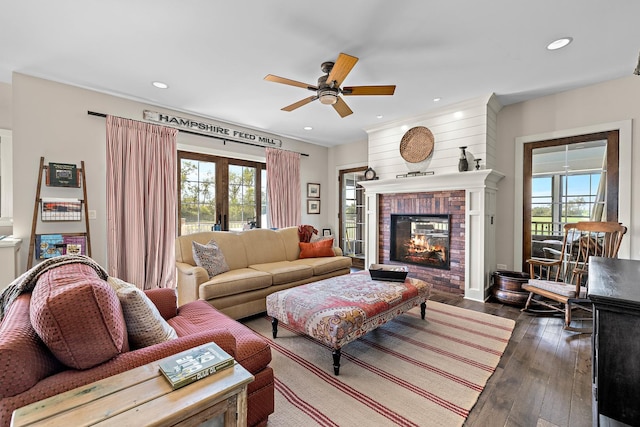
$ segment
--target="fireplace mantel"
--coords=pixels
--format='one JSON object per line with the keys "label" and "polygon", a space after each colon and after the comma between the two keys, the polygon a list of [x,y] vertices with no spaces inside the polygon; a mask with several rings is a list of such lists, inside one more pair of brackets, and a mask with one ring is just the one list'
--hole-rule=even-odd
{"label": "fireplace mantel", "polygon": [[504,177],[504,174],[494,170],[489,169],[472,171],[420,176],[413,177],[384,179],[357,182],[365,188],[367,194],[380,193],[403,193],[426,192],[453,190],[462,190],[470,188],[482,188],[486,187],[497,190],[497,182]]}
{"label": "fireplace mantel", "polygon": [[495,235],[496,225],[495,221],[497,189],[497,183],[505,176],[501,172],[489,169],[463,172],[390,179],[384,179],[358,182],[365,188],[366,206],[366,234],[365,265],[379,262],[379,242],[380,230],[378,230],[379,218],[379,195],[398,193],[424,193],[455,190],[465,190],[465,293],[464,297],[472,300],[485,301],[489,294],[491,272],[495,269]]}

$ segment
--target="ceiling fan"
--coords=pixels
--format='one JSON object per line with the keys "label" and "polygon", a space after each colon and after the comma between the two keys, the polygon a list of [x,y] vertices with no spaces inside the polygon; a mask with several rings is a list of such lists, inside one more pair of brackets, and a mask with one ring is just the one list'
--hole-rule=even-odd
{"label": "ceiling fan", "polygon": [[318,78],[317,86],[269,74],[263,79],[270,81],[303,88],[316,92],[316,94],[285,107],[281,110],[290,112],[311,102],[319,99],[322,104],[332,105],[339,115],[343,118],[353,113],[353,112],[339,95],[349,96],[364,95],[393,95],[395,90],[396,85],[368,86],[347,86],[340,88],[341,84],[359,59],[341,52],[336,62],[323,62],[320,69],[326,74]]}

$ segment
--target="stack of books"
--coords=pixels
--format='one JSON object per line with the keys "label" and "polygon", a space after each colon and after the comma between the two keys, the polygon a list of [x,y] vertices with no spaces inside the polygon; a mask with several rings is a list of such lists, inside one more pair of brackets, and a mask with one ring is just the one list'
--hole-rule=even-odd
{"label": "stack of books", "polygon": [[173,389],[176,389],[205,378],[223,369],[233,366],[235,362],[232,356],[225,352],[216,344],[212,342],[191,349],[166,358],[160,361],[159,368],[160,371],[170,383]]}

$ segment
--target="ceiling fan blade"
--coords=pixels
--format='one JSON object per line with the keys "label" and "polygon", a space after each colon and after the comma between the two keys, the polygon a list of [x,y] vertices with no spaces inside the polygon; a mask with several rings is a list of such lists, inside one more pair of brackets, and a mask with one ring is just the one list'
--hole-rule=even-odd
{"label": "ceiling fan blade", "polygon": [[281,109],[281,110],[290,112],[313,101],[317,99],[319,97],[315,96],[311,96],[311,97],[306,98],[292,104]]}
{"label": "ceiling fan blade", "polygon": [[343,81],[358,61],[358,58],[342,53],[340,53],[338,58],[333,67],[326,80],[328,84],[335,81],[336,82],[335,87],[339,87]]}
{"label": "ceiling fan blade", "polygon": [[310,90],[316,91],[318,88],[315,86],[301,82],[269,74],[264,79],[268,81],[299,87]]}
{"label": "ceiling fan blade", "polygon": [[334,108],[342,118],[343,118],[353,113],[353,112],[344,101],[341,97],[337,97],[337,101],[333,106]]}
{"label": "ceiling fan blade", "polygon": [[347,96],[354,95],[393,95],[396,87],[395,85],[386,85],[382,86],[360,86],[344,87],[342,90],[343,95]]}

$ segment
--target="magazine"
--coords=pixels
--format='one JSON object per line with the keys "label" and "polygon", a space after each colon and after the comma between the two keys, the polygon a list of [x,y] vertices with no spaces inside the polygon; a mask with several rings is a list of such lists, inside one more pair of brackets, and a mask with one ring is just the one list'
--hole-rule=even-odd
{"label": "magazine", "polygon": [[216,344],[212,342],[194,348],[174,355],[162,360],[159,365],[159,370],[169,382],[174,390],[204,378],[221,370],[232,366],[236,361]]}

